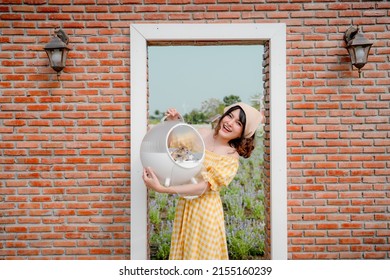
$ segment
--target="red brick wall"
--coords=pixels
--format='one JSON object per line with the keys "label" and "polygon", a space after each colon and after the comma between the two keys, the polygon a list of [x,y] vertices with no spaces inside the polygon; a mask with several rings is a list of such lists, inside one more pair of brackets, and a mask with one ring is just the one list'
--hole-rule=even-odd
{"label": "red brick wall", "polygon": [[[1,0],[0,5],[0,243],[0,259],[12,258],[125,259],[130,258],[130,169],[130,131],[129,96],[130,92],[129,27],[130,23],[206,23],[252,23],[283,22],[287,24],[288,172],[288,237],[289,258],[390,258],[389,188],[390,182],[390,127],[389,123],[390,53],[390,3],[385,1],[237,0],[124,0],[120,1],[80,0]],[[363,69],[362,78],[357,78],[357,71],[352,71],[342,37],[348,26],[360,24],[365,36],[374,42],[369,62]],[[63,28],[70,37],[72,48],[65,71],[58,82],[42,48],[57,25]]]}

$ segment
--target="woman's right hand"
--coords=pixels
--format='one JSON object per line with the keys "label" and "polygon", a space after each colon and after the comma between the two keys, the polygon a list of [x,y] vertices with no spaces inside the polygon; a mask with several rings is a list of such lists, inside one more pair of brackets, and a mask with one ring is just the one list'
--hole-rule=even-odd
{"label": "woman's right hand", "polygon": [[142,178],[147,188],[152,189],[158,192],[164,192],[165,188],[160,184],[158,179],[156,175],[150,167],[146,167],[148,168],[144,168]]}
{"label": "woman's right hand", "polygon": [[180,119],[180,115],[175,108],[169,108],[165,114],[167,118],[167,120],[176,120]]}

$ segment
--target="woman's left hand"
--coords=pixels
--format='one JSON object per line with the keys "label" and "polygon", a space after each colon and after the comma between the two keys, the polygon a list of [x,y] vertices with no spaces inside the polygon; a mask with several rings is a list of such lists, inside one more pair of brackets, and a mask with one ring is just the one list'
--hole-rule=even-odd
{"label": "woman's left hand", "polygon": [[152,189],[158,192],[164,192],[164,188],[165,189],[160,183],[157,177],[153,171],[150,167],[146,167],[148,168],[144,168],[143,173],[143,177],[142,177],[145,184],[149,189]]}
{"label": "woman's left hand", "polygon": [[180,115],[175,108],[169,108],[165,114],[168,120],[176,120],[180,119]]}

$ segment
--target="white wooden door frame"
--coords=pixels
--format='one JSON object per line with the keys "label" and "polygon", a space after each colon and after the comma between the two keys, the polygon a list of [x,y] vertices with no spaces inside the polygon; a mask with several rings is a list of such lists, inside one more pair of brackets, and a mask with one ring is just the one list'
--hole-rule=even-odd
{"label": "white wooden door frame", "polygon": [[147,192],[142,180],[142,167],[140,159],[140,146],[147,129],[147,52],[148,42],[165,41],[255,41],[268,41],[270,49],[270,120],[271,176],[270,180],[271,230],[271,259],[287,260],[287,205],[286,118],[286,28],[285,23],[246,24],[134,24],[130,26],[131,52],[130,58],[131,70],[131,97],[130,101],[131,121],[131,259],[147,259],[148,246],[147,237]]}

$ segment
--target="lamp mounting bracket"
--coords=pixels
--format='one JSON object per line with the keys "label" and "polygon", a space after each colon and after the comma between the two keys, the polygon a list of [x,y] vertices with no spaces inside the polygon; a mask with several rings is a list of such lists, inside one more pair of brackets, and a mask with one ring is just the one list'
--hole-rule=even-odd
{"label": "lamp mounting bracket", "polygon": [[60,38],[62,42],[65,42],[63,43],[68,44],[69,40],[69,38],[66,33],[62,29],[58,28],[56,28],[54,32],[58,38]]}
{"label": "lamp mounting bracket", "polygon": [[359,29],[359,27],[356,27],[352,26],[348,28],[344,34],[344,41],[347,43],[354,38],[357,33],[358,33]]}

